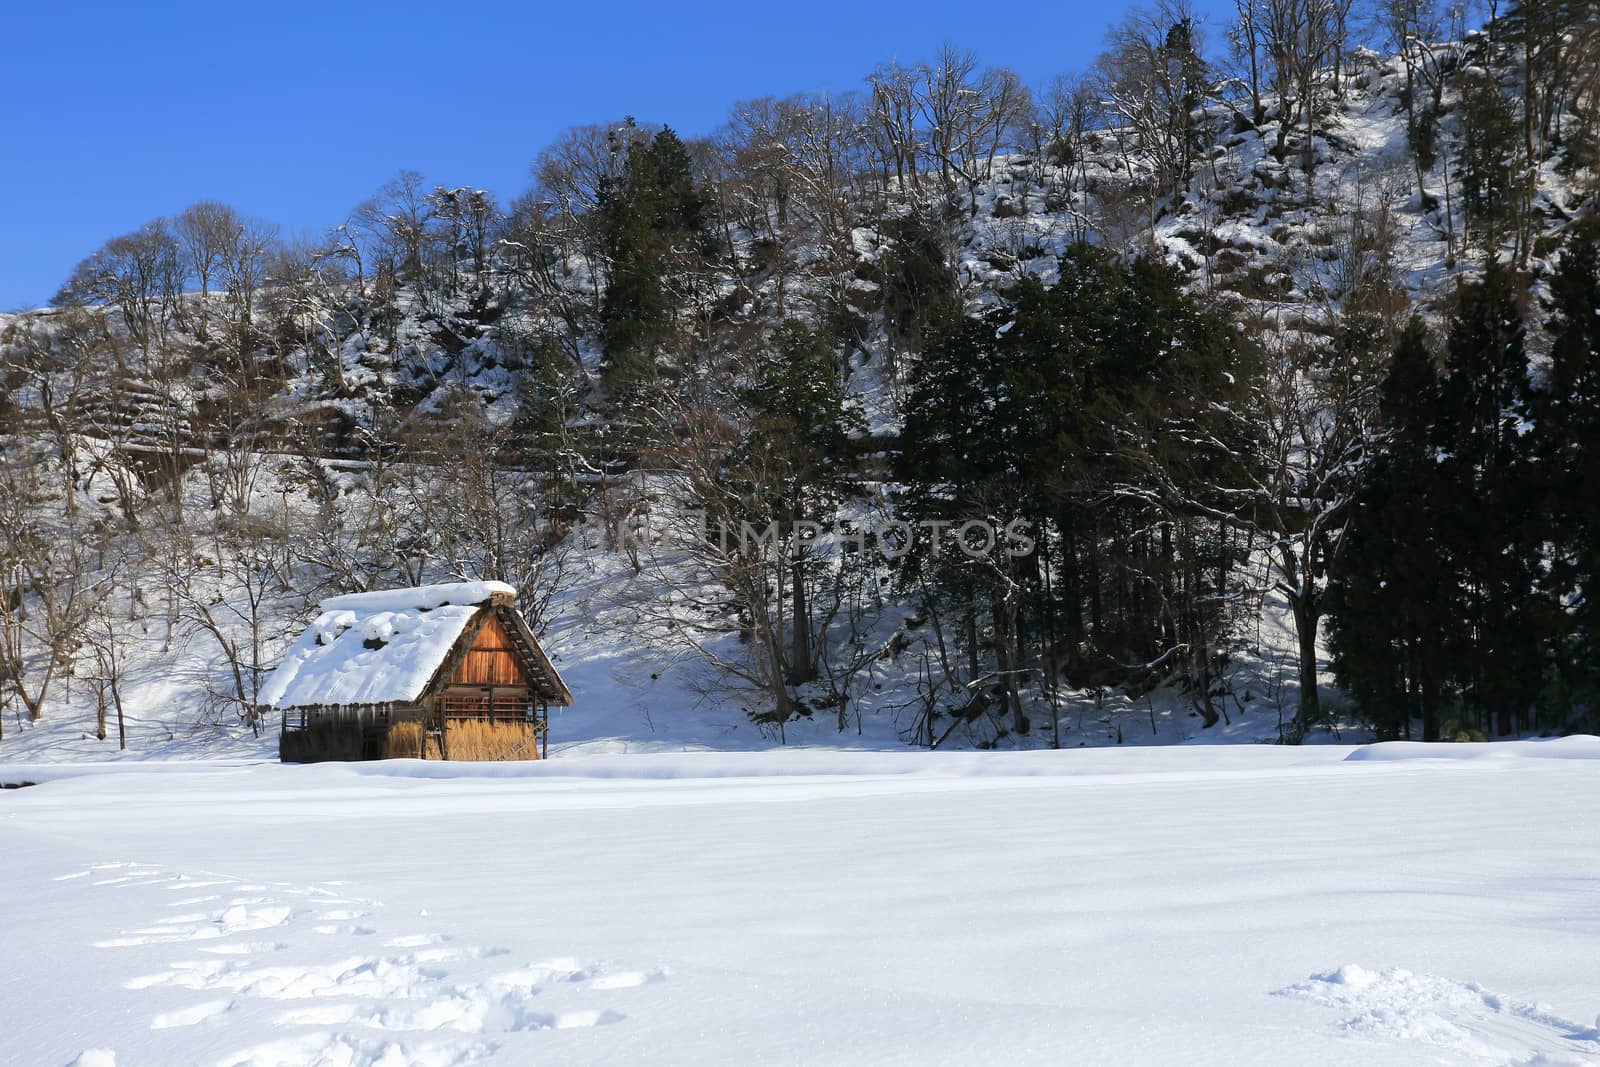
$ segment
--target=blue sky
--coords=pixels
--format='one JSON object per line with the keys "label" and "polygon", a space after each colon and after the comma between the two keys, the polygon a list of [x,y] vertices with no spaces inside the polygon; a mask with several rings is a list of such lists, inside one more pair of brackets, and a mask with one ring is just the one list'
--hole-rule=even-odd
{"label": "blue sky", "polygon": [[[402,167],[421,171],[430,182],[479,185],[508,200],[528,186],[528,163],[562,128],[631,114],[697,135],[717,127],[734,100],[806,90],[855,88],[878,61],[924,59],[944,40],[976,49],[986,63],[1011,67],[1032,84],[1088,66],[1127,3],[1007,5],[896,0],[859,4],[820,0],[803,3],[393,3],[369,8],[337,3],[90,3],[73,5],[17,4],[0,23],[0,285],[0,311],[45,303],[77,261],[107,239],[202,198],[217,199],[281,224],[287,233],[320,233]],[[1202,0],[1213,40],[1220,40],[1227,0]]]}

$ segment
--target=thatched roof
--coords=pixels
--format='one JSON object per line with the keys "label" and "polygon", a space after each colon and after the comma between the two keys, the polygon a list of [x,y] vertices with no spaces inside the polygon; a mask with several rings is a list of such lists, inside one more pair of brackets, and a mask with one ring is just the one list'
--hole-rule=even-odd
{"label": "thatched roof", "polygon": [[539,696],[551,704],[570,705],[571,696],[513,605],[515,589],[500,582],[464,582],[338,596],[320,602],[318,615],[268,678],[259,695],[258,706],[279,708],[416,703],[446,678],[455,652],[464,639],[470,641],[490,615],[498,616],[519,651]]}

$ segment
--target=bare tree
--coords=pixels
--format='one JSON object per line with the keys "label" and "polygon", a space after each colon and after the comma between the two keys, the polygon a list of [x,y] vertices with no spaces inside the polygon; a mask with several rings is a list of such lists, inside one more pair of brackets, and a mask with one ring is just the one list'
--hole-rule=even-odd
{"label": "bare tree", "polygon": [[1315,173],[1315,138],[1327,106],[1326,82],[1331,94],[1337,95],[1337,65],[1344,50],[1349,8],[1348,0],[1259,0],[1250,23],[1258,33],[1270,71],[1270,82],[1278,107],[1275,155],[1281,161],[1287,157],[1289,135],[1297,124],[1302,128],[1301,168],[1309,177]]}
{"label": "bare tree", "polygon": [[[1426,210],[1437,200],[1428,190],[1428,177],[1439,157],[1438,127],[1444,108],[1443,98],[1446,82],[1439,46],[1444,33],[1444,22],[1433,0],[1378,0],[1373,14],[1379,29],[1400,59],[1407,80],[1403,100],[1406,108],[1407,140],[1419,204]],[[1451,214],[1447,209],[1441,235],[1447,243],[1447,257],[1454,259],[1454,229]]]}
{"label": "bare tree", "polygon": [[433,217],[442,228],[441,240],[446,250],[446,262],[452,287],[456,286],[457,267],[460,260],[469,259],[472,265],[474,283],[482,293],[487,280],[490,250],[497,238],[502,216],[494,197],[489,191],[466,186],[447,188],[439,186],[427,198]]}
{"label": "bare tree", "polygon": [[373,256],[397,282],[413,284],[425,302],[429,296],[428,273],[431,264],[430,231],[434,216],[421,173],[404,170],[378,190],[374,197],[357,207],[355,217],[363,230],[372,237],[375,247]]}
{"label": "bare tree", "polygon": [[430,570],[463,579],[505,581],[519,590],[519,601],[539,631],[549,624],[554,598],[571,580],[568,562],[571,548],[564,538],[566,528],[546,501],[542,475],[512,464],[501,432],[487,421],[480,402],[465,389],[456,388],[445,401],[437,419],[414,430],[405,467],[400,471],[406,507],[414,514],[420,535],[416,548]]}
{"label": "bare tree", "polygon": [[[83,639],[91,651],[95,661],[94,683],[96,694],[97,720],[97,738],[105,741],[107,734],[107,712],[115,713],[119,751],[127,748],[126,718],[121,689],[126,677],[126,664],[123,652],[124,638],[119,632],[112,608],[114,597],[109,595],[100,599],[93,609],[92,616],[84,628]],[[114,570],[108,576],[108,586],[114,591],[127,577],[125,572]]]}
{"label": "bare tree", "polygon": [[277,246],[279,229],[276,225],[260,220],[235,217],[224,236],[219,257],[222,279],[225,285],[228,304],[231,310],[237,364],[242,370],[246,367],[254,335],[254,319],[256,294],[265,280]]}
{"label": "bare tree", "polygon": [[10,447],[0,454],[0,660],[8,691],[19,700],[31,720],[42,718],[57,680],[70,677],[93,599],[91,591],[99,582],[88,557],[90,532],[81,522],[81,511],[65,506],[64,496],[75,491],[71,483],[53,485],[41,472],[61,473],[62,466],[45,447]]}
{"label": "bare tree", "polygon": [[929,155],[937,163],[945,192],[949,194],[956,190],[958,177],[968,159],[981,119],[983,102],[973,83],[978,67],[977,53],[947,43],[940,47],[933,61],[919,65],[913,91]]}
{"label": "bare tree", "polygon": [[1131,135],[1123,144],[1137,154],[1137,165],[1130,158],[1130,171],[1146,170],[1160,193],[1175,198],[1188,182],[1210,139],[1203,109],[1216,93],[1211,74],[1203,59],[1198,20],[1184,0],[1164,0],[1156,10],[1134,10],[1111,34],[1109,47],[1098,62],[1103,99],[1117,122]]}
{"label": "bare tree", "polygon": [[1371,357],[1382,347],[1363,336],[1370,328],[1352,319],[1340,345],[1312,345],[1278,328],[1263,334],[1277,342],[1267,357],[1266,368],[1242,410],[1228,412],[1224,425],[1195,424],[1186,429],[1191,444],[1207,450],[1219,461],[1211,478],[1178,477],[1142,440],[1135,443],[1139,467],[1150,476],[1155,498],[1175,516],[1190,515],[1248,532],[1265,550],[1271,584],[1288,602],[1297,631],[1301,701],[1296,730],[1300,733],[1320,721],[1316,648],[1328,573],[1341,551],[1370,449],[1376,444],[1376,373]]}
{"label": "bare tree", "polygon": [[115,307],[130,338],[145,352],[162,336],[182,289],[177,243],[162,220],[155,220],[131,234],[114,238],[80,263],[53,301],[58,305],[108,304]]}
{"label": "bare tree", "polygon": [[[262,509],[234,510],[225,496],[218,502],[224,504],[205,525],[183,521],[171,509],[154,508],[158,521],[146,535],[163,543],[153,555],[180,626],[191,636],[204,636],[217,650],[226,682],[209,690],[217,707],[228,708],[259,737],[261,723],[257,702],[261,682],[296,612],[287,516]],[[262,457],[250,456],[239,461],[259,466]]]}
{"label": "bare tree", "polygon": [[1001,67],[979,71],[976,53],[948,45],[941,48],[933,62],[919,66],[918,96],[930,156],[938,163],[946,194],[954,193],[960,180],[967,190],[969,215],[976,215],[978,188],[993,177],[993,164],[1002,147],[1014,147],[1032,109],[1029,94],[1018,75]]}
{"label": "bare tree", "polygon": [[1250,123],[1259,128],[1266,120],[1266,108],[1262,99],[1264,33],[1260,25],[1261,6],[1258,0],[1235,0],[1236,19],[1227,31],[1232,57],[1240,69],[1240,79],[1248,95],[1250,107]]}
{"label": "bare tree", "polygon": [[[870,107],[868,129],[883,189],[918,197],[922,190],[920,167],[925,144],[919,118],[921,107],[918,97],[918,71],[894,63],[878,67],[869,77]],[[891,167],[894,181],[889,182]]]}
{"label": "bare tree", "polygon": [[211,282],[221,268],[224,255],[240,224],[236,212],[227,205],[210,200],[197,202],[184,209],[173,221],[173,228],[187,272],[201,284],[197,337],[202,341],[208,340]]}
{"label": "bare tree", "polygon": [[642,541],[635,534],[643,575],[673,592],[657,602],[640,601],[636,607],[643,626],[657,638],[702,661],[726,680],[757,692],[766,708],[751,717],[779,729],[792,717],[795,704],[787,620],[787,583],[798,546],[782,530],[751,521],[763,511],[749,488],[763,480],[749,469],[731,475],[728,465],[742,438],[741,428],[711,403],[670,401],[653,412],[653,437],[660,443],[650,456],[650,465],[661,472],[659,494],[667,506]]}

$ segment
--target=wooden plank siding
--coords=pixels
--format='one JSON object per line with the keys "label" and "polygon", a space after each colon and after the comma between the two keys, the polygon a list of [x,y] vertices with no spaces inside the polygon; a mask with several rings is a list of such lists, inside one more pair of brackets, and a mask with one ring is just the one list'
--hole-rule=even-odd
{"label": "wooden plank siding", "polygon": [[517,650],[497,616],[491,614],[480,630],[472,646],[462,658],[450,681],[450,685],[497,686],[526,686],[528,681],[521,666]]}

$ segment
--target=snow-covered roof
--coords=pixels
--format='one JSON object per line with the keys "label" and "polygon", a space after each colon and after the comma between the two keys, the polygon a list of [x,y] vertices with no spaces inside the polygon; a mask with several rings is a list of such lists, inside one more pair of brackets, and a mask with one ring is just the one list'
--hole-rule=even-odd
{"label": "snow-covered roof", "polygon": [[407,703],[418,700],[480,608],[497,595],[515,597],[515,588],[501,582],[464,582],[336,596],[320,602],[320,613],[268,678],[259,695],[258,705],[278,708],[362,704]]}
{"label": "snow-covered roof", "polygon": [[322,612],[347,611],[362,613],[416,610],[427,611],[447,605],[478,606],[488,601],[496,594],[515,598],[515,588],[501,581],[477,581],[438,584],[409,588],[402,588],[336,596],[320,602],[319,607]]}

